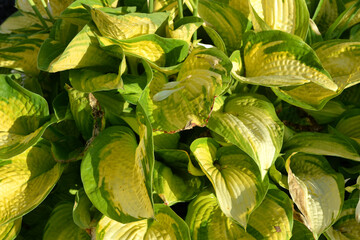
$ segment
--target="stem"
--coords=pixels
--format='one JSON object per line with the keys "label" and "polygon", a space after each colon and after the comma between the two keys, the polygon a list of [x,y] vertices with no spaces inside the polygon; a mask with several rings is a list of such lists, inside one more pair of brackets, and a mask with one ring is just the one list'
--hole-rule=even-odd
{"label": "stem", "polygon": [[182,0],[178,0],[178,4],[179,18],[182,19],[183,17],[183,4]]}
{"label": "stem", "polygon": [[55,20],[52,15],[45,1],[46,0],[41,0],[42,4],[46,11],[47,15],[48,15],[50,20],[53,22],[55,21]]}
{"label": "stem", "polygon": [[281,98],[277,97],[277,98],[273,103],[273,104],[275,107],[283,100]]}
{"label": "stem", "polygon": [[28,0],[29,3],[36,14],[40,21],[44,27],[44,28],[48,29],[48,26],[45,21],[38,9],[33,0]]}
{"label": "stem", "polygon": [[149,6],[149,13],[153,13],[154,9],[154,0],[148,0]]}
{"label": "stem", "polygon": [[[193,12],[193,16],[197,17],[198,13],[198,0],[194,0],[194,4],[193,9],[194,7]],[[197,31],[195,31],[193,35],[193,40],[197,40]]]}
{"label": "stem", "polygon": [[250,90],[249,92],[252,93],[256,93],[257,89],[258,91],[259,85],[253,85]]}

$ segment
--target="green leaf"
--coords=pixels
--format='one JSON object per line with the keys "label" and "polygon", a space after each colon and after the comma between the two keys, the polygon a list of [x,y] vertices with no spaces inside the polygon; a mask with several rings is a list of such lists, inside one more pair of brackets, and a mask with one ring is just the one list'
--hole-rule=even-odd
{"label": "green leaf", "polygon": [[[201,191],[204,186],[203,182],[198,177],[194,177],[185,171],[180,173],[174,169],[174,171],[166,165],[158,161],[155,161],[153,181],[154,187],[154,192],[159,195],[166,205],[170,206],[178,202],[184,202],[188,201],[192,199]],[[187,164],[185,168],[186,171]]]}
{"label": "green leaf", "polygon": [[[123,87],[123,83],[121,77],[122,72],[118,74],[116,73],[106,73],[99,71],[84,68],[77,70],[71,70],[69,73],[69,79],[71,84],[76,90],[84,92],[91,92],[116,89]],[[125,63],[125,57],[124,59],[121,64]],[[126,65],[123,66],[126,68]]]}
{"label": "green leaf", "polygon": [[334,121],[340,117],[346,110],[346,107],[341,102],[333,100],[329,100],[322,109],[318,111],[305,109],[304,110],[315,119],[318,124],[325,124],[330,123]]}
{"label": "green leaf", "polygon": [[75,121],[77,127],[82,134],[83,138],[86,140],[90,139],[92,137],[94,125],[94,118],[92,114],[92,108],[91,106],[89,93],[80,92],[75,89],[70,87],[71,86],[66,85],[65,88],[67,90],[69,98],[71,112]]}
{"label": "green leaf", "polygon": [[235,146],[221,148],[217,150],[218,144],[210,138],[201,138],[196,140],[191,144],[190,148],[201,168],[205,173],[213,185],[222,212],[228,217],[230,217],[236,221],[246,229],[250,214],[259,206],[266,194],[268,187],[268,178],[262,180],[260,172],[255,162],[247,155]]}
{"label": "green leaf", "polygon": [[214,98],[220,94],[227,86],[231,67],[231,63],[227,57],[221,52],[214,48],[209,49],[194,49],[182,65],[180,71],[177,76],[176,81],[168,82],[168,78],[163,74],[159,72],[154,72],[154,77],[148,88],[145,89],[142,98],[144,102],[144,107],[149,115],[153,129],[168,132],[175,132],[180,130],[189,129],[195,126],[205,126],[209,117],[214,102]]}
{"label": "green leaf", "polygon": [[171,134],[159,132],[153,132],[154,141],[154,145],[155,151],[157,151],[163,149],[177,149],[180,137],[180,134],[178,133]]}
{"label": "green leaf", "polygon": [[358,239],[360,236],[360,225],[357,221],[356,223],[355,214],[355,210],[357,202],[358,202],[358,198],[354,198],[356,199],[350,199],[345,201],[341,213],[338,218],[336,222],[328,229],[326,230],[325,234],[328,238],[330,240],[343,240]]}
{"label": "green leaf", "polygon": [[45,227],[43,238],[45,240],[90,240],[91,238],[86,231],[78,227],[73,221],[72,212],[73,204],[69,202],[65,202],[60,204],[52,211],[51,216],[47,223]]}
{"label": "green leaf", "polygon": [[247,232],[252,235],[256,239],[274,239],[272,240],[281,239],[290,239],[292,235],[293,221],[292,203],[290,199],[287,194],[279,190],[270,188],[265,198],[259,207],[251,214],[250,219],[248,225]]}
{"label": "green leaf", "polygon": [[0,159],[0,191],[1,195],[0,206],[0,225],[7,223],[24,215],[39,205],[46,197],[57,182],[63,170],[63,166],[55,162],[51,154],[50,143],[45,140],[41,140],[35,145],[18,155],[9,159]]}
{"label": "green leaf", "polygon": [[165,205],[155,204],[154,206],[155,214],[155,218],[146,220],[146,219],[135,222],[127,223],[123,223],[115,221],[105,216],[100,220],[96,229],[96,239],[102,240],[119,239],[145,239],[149,240],[168,239],[175,239],[190,240],[189,228],[184,221],[171,210],[171,208]]}
{"label": "green leaf", "polygon": [[110,54],[117,57],[122,58],[123,54],[130,56],[138,57],[146,60],[155,65],[162,67],[168,66],[172,66],[184,60],[188,53],[189,49],[189,44],[185,41],[176,39],[164,38],[159,36],[155,34],[149,34],[136,37],[129,39],[119,40],[107,37],[97,36],[99,42],[101,47]]}
{"label": "green leaf", "polygon": [[130,103],[136,105],[138,102],[140,98],[143,91],[147,84],[147,76],[143,75],[137,76],[136,75],[124,74],[123,76],[122,74],[123,85],[123,89],[118,89],[118,91],[125,100]]}
{"label": "green leaf", "polygon": [[84,186],[85,191],[95,207],[105,215],[115,220],[125,222],[134,221],[144,218],[152,218],[154,217],[151,193],[151,179],[152,165],[144,167],[142,163],[147,156],[148,152],[145,143],[147,136],[141,133],[139,147],[134,134],[129,128],[121,126],[114,126],[105,129],[94,139],[84,156],[81,166],[81,176]]}
{"label": "green leaf", "polygon": [[279,155],[282,144],[284,132],[284,126],[276,115],[274,107],[265,97],[258,95],[234,95],[234,96],[227,98],[222,109],[214,112],[209,120],[208,128],[220,135],[233,144],[237,146],[251,157],[256,163],[260,170],[262,178],[264,178],[268,170]]}
{"label": "green leaf", "polygon": [[123,15],[116,16],[109,14],[104,13],[101,9],[91,8],[90,12],[93,20],[100,32],[104,37],[108,37],[114,39],[121,40],[128,39],[148,34],[154,34],[163,23],[168,19],[169,13],[163,12],[159,12],[150,14],[142,13],[131,13]]}
{"label": "green leaf", "polygon": [[37,56],[40,50],[40,47],[44,40],[48,37],[48,33],[36,33],[38,34],[29,35],[23,40],[19,42],[13,42],[12,46],[4,47],[0,48],[0,67],[10,68],[15,69],[29,75],[33,76],[37,76],[39,73],[39,69],[37,69]]}
{"label": "green leaf", "polygon": [[360,145],[360,130],[358,127],[360,123],[360,109],[352,109],[350,110],[345,112],[340,120],[337,124],[336,126],[336,130],[358,142]]}
{"label": "green leaf", "polygon": [[[92,20],[90,12],[84,7],[84,3],[85,4],[92,7],[93,8],[98,8],[107,13],[111,13],[117,15],[124,14],[137,11],[135,6],[127,7],[128,6],[119,7],[115,8],[115,6],[111,7],[106,7],[105,1],[103,0],[76,0],[64,10],[61,14],[61,18],[78,25],[84,25],[88,23],[88,22]],[[118,4],[117,3],[117,1],[112,0],[109,2],[114,3]]]}
{"label": "green leaf", "polygon": [[48,126],[55,122],[55,118],[50,119],[48,105],[45,99],[39,95],[31,92],[22,87],[13,80],[20,77],[16,75],[0,75],[0,117],[1,121],[0,128],[0,158],[3,159],[10,158],[24,151],[28,148],[35,144],[42,135]]}
{"label": "green leaf", "polygon": [[3,240],[11,240],[15,239],[19,232],[20,232],[21,228],[22,219],[20,218],[18,219],[13,221],[6,224],[1,225],[0,228],[0,238]]}
{"label": "green leaf", "polygon": [[303,215],[305,224],[312,232],[315,239],[316,239],[329,227],[334,223],[341,210],[344,199],[344,177],[339,173],[335,172],[327,161],[323,156],[318,156],[300,153],[289,156],[287,163],[289,191],[292,198]]}
{"label": "green leaf", "polygon": [[91,202],[87,196],[83,188],[82,188],[77,191],[75,201],[72,212],[73,220],[74,223],[79,227],[83,229],[86,229],[91,228],[91,224],[92,218],[90,210],[91,206],[92,208],[92,204]]}
{"label": "green leaf", "polygon": [[95,35],[97,31],[92,24],[89,24],[84,26],[82,30],[75,36],[67,46],[53,39],[48,39],[41,47],[38,57],[38,69],[49,72],[55,72],[86,67],[102,67],[108,69],[116,68],[120,62],[108,55],[105,51],[101,49]]}
{"label": "green leaf", "polygon": [[347,40],[342,40],[338,39],[336,40],[330,40],[318,43],[312,46],[320,60],[324,68],[329,72],[332,77],[334,81],[339,87],[340,90],[350,87],[360,82],[360,69],[358,63],[360,60],[360,43]]}
{"label": "green leaf", "polygon": [[0,26],[0,32],[3,33],[10,34],[10,33],[18,31],[18,30],[35,28],[34,24],[38,24],[40,23],[38,19],[34,18],[32,18],[24,14],[19,11],[16,11],[2,22]]}
{"label": "green leaf", "polygon": [[229,53],[240,48],[243,34],[246,29],[248,24],[248,20],[243,14],[243,13],[235,9],[227,4],[217,1],[199,0],[198,11],[199,16],[204,20],[206,26],[215,30],[220,36],[223,40]]}
{"label": "green leaf", "polygon": [[256,240],[251,235],[245,232],[236,222],[229,218],[224,214],[220,208],[217,200],[214,193],[209,191],[205,191],[200,194],[190,203],[186,217],[185,221],[188,225],[190,229],[191,236],[193,240],[204,239],[210,240],[227,239],[239,239]]}
{"label": "green leaf", "polygon": [[345,9],[345,7],[343,1],[335,0],[336,1],[328,0],[322,0],[324,1],[319,1],[317,8],[314,14],[313,19],[318,26],[321,33],[325,33],[328,29],[332,23],[334,23],[337,18]]}
{"label": "green leaf", "polygon": [[[284,1],[276,0],[249,0],[251,10],[251,19],[253,23],[254,28],[256,32],[272,29],[273,30],[279,30],[296,35],[304,39],[305,39],[308,30],[309,20],[310,19],[309,14],[305,0],[288,0]],[[266,28],[264,29],[263,25],[266,25]],[[254,17],[256,13],[257,17]]]}
{"label": "green leaf", "polygon": [[314,237],[311,231],[302,223],[296,220],[294,220],[294,223],[292,232],[292,236],[291,240],[313,240],[314,238]]}
{"label": "green leaf", "polygon": [[360,11],[359,13],[360,7],[360,2],[354,1],[353,1],[337,18],[332,24],[329,28],[325,34],[325,40],[337,38],[340,38],[341,34],[347,29],[360,22]]}
{"label": "green leaf", "polygon": [[290,153],[295,152],[302,152],[311,154],[322,155],[335,156],[344,158],[356,161],[360,161],[360,146],[353,140],[339,133],[328,133],[306,132],[302,132],[296,134],[292,137],[286,142],[284,144],[283,150]]}
{"label": "green leaf", "polygon": [[173,19],[169,19],[168,22],[169,27],[167,32],[167,36],[174,39],[178,39],[183,40],[189,43],[191,42],[191,39],[193,35],[197,30],[203,23],[203,19],[196,17],[185,17],[181,19],[180,19],[174,23]]}
{"label": "green leaf", "polygon": [[[255,77],[260,79],[267,78],[272,81],[288,82],[289,85],[294,80],[297,86],[301,80],[309,83],[298,86],[278,88],[274,86],[272,89],[281,99],[294,105],[309,109],[313,108],[318,109],[322,107],[330,99],[337,95],[338,86],[331,78],[330,74],[323,68],[319,59],[311,48],[298,37],[284,32],[274,31],[263,31],[258,33],[250,32],[244,35],[244,60],[247,78],[253,78]],[[283,80],[274,80],[276,77]]]}

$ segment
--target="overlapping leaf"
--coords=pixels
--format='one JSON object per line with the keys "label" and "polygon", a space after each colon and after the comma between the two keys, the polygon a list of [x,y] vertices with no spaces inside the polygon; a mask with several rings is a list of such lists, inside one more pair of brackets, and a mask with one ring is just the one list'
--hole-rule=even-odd
{"label": "overlapping leaf", "polygon": [[227,99],[223,107],[219,110],[212,113],[208,126],[211,130],[222,136],[227,140],[241,149],[254,159],[260,170],[262,178],[264,178],[267,172],[279,154],[281,148],[284,131],[284,127],[280,120],[277,117],[273,106],[268,100],[261,96],[257,95],[251,95],[237,96],[235,95]]}
{"label": "overlapping leaf", "polygon": [[296,35],[304,39],[305,39],[308,30],[309,20],[309,14],[305,0],[289,0],[285,1],[281,0],[249,0],[251,12],[251,17],[253,25],[255,31],[270,30],[279,30]]}
{"label": "overlapping leaf", "polygon": [[240,48],[243,34],[247,28],[248,20],[243,14],[243,13],[237,10],[225,3],[219,1],[199,0],[198,13],[204,21],[206,26],[213,29],[218,33],[224,42],[229,53],[231,53],[235,50]]}
{"label": "overlapping leaf", "polygon": [[330,228],[326,230],[325,235],[331,240],[343,240],[358,239],[360,236],[360,224],[356,221],[355,216],[355,208],[358,201],[358,200],[359,199],[355,198],[354,199],[350,199],[344,202],[344,205],[342,209],[341,213],[337,219],[337,221]]}
{"label": "overlapping leaf", "polygon": [[58,180],[64,167],[60,164],[55,162],[51,154],[50,144],[45,140],[41,140],[35,145],[29,148],[24,152],[9,159],[0,159],[0,193],[2,197],[0,201],[0,225],[7,223],[22,216],[32,210],[44,200]]}
{"label": "overlapping leaf", "polygon": [[360,125],[360,110],[358,109],[353,109],[344,113],[342,117],[336,126],[336,130],[349,137],[350,137],[356,141],[360,144],[360,130],[358,126]]}
{"label": "overlapping leaf", "polygon": [[343,1],[337,1],[325,0],[320,2],[319,2],[313,17],[312,17],[321,32],[321,33],[325,33],[326,31],[332,23],[334,23],[337,18],[345,9],[345,7]]}
{"label": "overlapping leaf", "polygon": [[205,187],[205,183],[204,178],[194,177],[188,173],[188,165],[190,158],[186,151],[179,150],[163,149],[155,152],[155,156],[158,161],[155,162],[153,182],[154,190],[164,202],[165,204],[170,206],[178,202],[185,202],[191,200]]}
{"label": "overlapping leaf", "polygon": [[39,33],[37,34],[33,34],[19,42],[15,42],[11,46],[5,47],[0,48],[0,67],[12,68],[26,73],[35,77],[39,72],[37,68],[37,54],[39,53],[40,47],[42,43],[49,35],[45,33]]}
{"label": "overlapping leaf", "polygon": [[358,66],[358,63],[360,59],[359,55],[360,49],[360,44],[357,42],[353,42],[346,40],[342,40],[331,40],[318,43],[313,46],[313,48],[315,51],[325,69],[329,72],[332,77],[334,81],[338,86],[340,90],[350,87],[360,82],[360,70]]}
{"label": "overlapping leaf", "polygon": [[229,218],[224,214],[220,208],[215,194],[209,191],[205,191],[200,194],[190,203],[186,217],[186,222],[190,229],[191,236],[193,240],[202,239],[212,240],[223,239],[243,239],[254,240],[256,239],[244,231],[236,222]]}
{"label": "overlapping leaf", "polygon": [[165,205],[156,204],[154,206],[155,214],[155,218],[147,220],[146,219],[135,222],[127,223],[121,223],[113,220],[105,216],[100,220],[96,229],[96,239],[102,240],[123,239],[146,239],[150,240],[165,239],[175,239],[190,240],[189,228],[184,221],[171,210],[171,208]]}
{"label": "overlapping leaf", "polygon": [[284,145],[284,151],[291,152],[302,152],[312,154],[334,156],[336,156],[356,161],[360,161],[360,146],[353,140],[349,138],[338,133],[328,133],[306,132],[295,134],[295,135],[288,140]]}
{"label": "overlapping leaf", "polygon": [[22,220],[21,218],[18,219],[13,221],[6,224],[1,225],[0,228],[0,238],[4,240],[11,240],[15,239],[19,232],[20,232]]}
{"label": "overlapping leaf", "polygon": [[154,72],[154,77],[148,88],[144,92],[143,98],[145,110],[149,113],[149,118],[151,122],[153,129],[169,132],[174,132],[185,129],[189,129],[195,126],[203,126],[207,123],[215,97],[219,95],[227,86],[231,67],[231,63],[222,52],[214,48],[210,49],[196,49],[190,54],[182,65],[175,81],[170,82],[166,76],[159,72]]}
{"label": "overlapping leaf", "polygon": [[267,191],[268,185],[268,178],[262,180],[260,172],[255,162],[239,149],[235,146],[229,147],[224,147],[217,150],[217,145],[215,141],[209,138],[201,138],[194,141],[190,147],[200,166],[211,182],[214,187],[220,208],[225,215],[235,220],[242,226],[246,228],[250,214],[256,209],[262,201]]}
{"label": "overlapping leaf", "polygon": [[183,61],[187,54],[189,49],[189,46],[187,42],[182,40],[166,38],[161,37],[155,34],[149,34],[136,37],[130,39],[120,40],[113,39],[111,38],[98,36],[100,46],[110,54],[117,56],[127,55],[142,58],[160,67],[171,66],[180,62]]}
{"label": "overlapping leaf", "polygon": [[43,44],[40,50],[38,58],[38,68],[41,70],[51,72],[55,72],[86,67],[99,67],[104,66],[108,69],[116,68],[120,62],[108,55],[105,51],[101,49],[95,35],[96,31],[95,27],[91,24],[84,26],[82,30],[75,36],[67,46],[60,42],[50,38]]}
{"label": "overlapping leaf", "polygon": [[102,35],[110,38],[119,40],[128,39],[148,34],[154,34],[157,30],[165,21],[168,17],[168,13],[164,12],[160,12],[151,14],[139,13],[131,13],[123,15],[116,16],[109,14],[105,13],[99,9],[92,8],[90,11],[92,18],[99,30]]}
{"label": "overlapping leaf", "polygon": [[214,194],[208,191],[202,193],[190,203],[188,213],[186,217],[186,221],[189,226],[192,238],[195,239],[206,239],[213,240],[221,238],[232,239],[245,239],[249,240],[258,239],[290,239],[293,223],[292,208],[292,204],[288,196],[284,193],[278,190],[271,189],[259,207],[251,214],[246,231],[238,225],[231,219],[225,216],[223,212],[221,211],[216,198]]}
{"label": "overlapping leaf", "polygon": [[14,80],[20,77],[17,75],[0,75],[0,117],[1,121],[0,130],[0,158],[3,159],[10,158],[24,151],[36,143],[48,126],[56,121],[53,117],[50,121],[48,106],[46,100],[42,97],[29,91],[17,84]]}
{"label": "overlapping leaf", "polygon": [[[300,38],[284,32],[278,31],[264,31],[257,33],[250,32],[245,35],[244,40],[245,44],[244,51],[244,60],[247,78],[268,78],[270,82],[287,82],[288,87],[294,81],[293,87],[273,88],[274,92],[282,99],[292,104],[308,109],[314,108],[318,109],[323,107],[326,102],[337,95],[338,86],[331,78],[330,74],[324,69],[314,51],[304,42]],[[299,86],[299,81],[303,81],[307,83]]]}
{"label": "overlapping leaf", "polygon": [[99,134],[94,140],[88,149],[82,162],[81,169],[81,175],[85,191],[92,202],[102,213],[109,217],[118,221],[128,222],[144,218],[151,218],[154,216],[153,209],[151,186],[149,183],[151,180],[152,164],[145,167],[141,164],[149,157],[147,155],[153,153],[146,151],[149,146],[145,143],[150,140],[147,135],[141,134],[139,146],[131,129],[121,126],[115,126],[106,129]]}
{"label": "overlapping leaf", "polygon": [[43,237],[44,240],[89,240],[91,239],[85,230],[80,228],[73,222],[72,213],[73,204],[70,202],[66,202],[60,204],[52,211],[51,216],[46,225]]}
{"label": "overlapping leaf", "polygon": [[315,239],[316,239],[329,227],[334,223],[341,211],[344,200],[344,179],[342,175],[334,171],[323,156],[317,156],[299,153],[289,157],[287,164],[289,191],[292,198],[303,215],[305,224],[312,232]]}

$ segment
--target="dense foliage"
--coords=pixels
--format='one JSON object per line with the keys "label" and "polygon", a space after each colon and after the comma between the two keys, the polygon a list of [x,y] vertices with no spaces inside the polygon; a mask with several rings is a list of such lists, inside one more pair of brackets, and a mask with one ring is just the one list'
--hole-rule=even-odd
{"label": "dense foliage", "polygon": [[360,176],[360,1],[340,0],[78,0],[16,0],[17,12],[10,16],[0,27],[0,239],[43,239],[47,240],[112,239],[285,239],[328,239],[333,240],[360,239],[360,207],[359,200]]}

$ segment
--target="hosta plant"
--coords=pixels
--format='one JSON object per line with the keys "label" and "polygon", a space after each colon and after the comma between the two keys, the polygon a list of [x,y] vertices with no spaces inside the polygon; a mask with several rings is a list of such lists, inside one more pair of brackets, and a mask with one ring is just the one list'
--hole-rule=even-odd
{"label": "hosta plant", "polygon": [[67,240],[90,239],[106,240],[121,239],[175,239],[179,240],[198,239],[263,239],[292,240],[324,239],[333,240],[360,239],[360,68],[360,1],[341,0],[106,0],[16,0],[17,11],[0,25],[0,239],[35,239]]}

